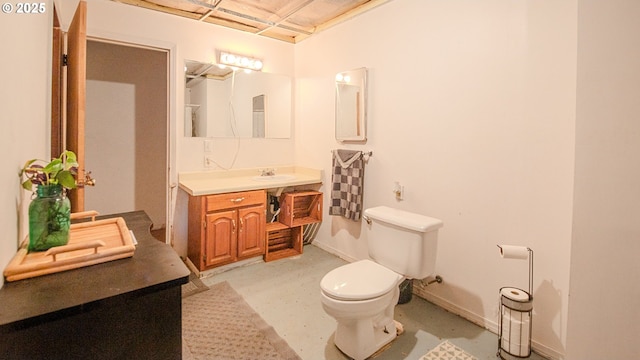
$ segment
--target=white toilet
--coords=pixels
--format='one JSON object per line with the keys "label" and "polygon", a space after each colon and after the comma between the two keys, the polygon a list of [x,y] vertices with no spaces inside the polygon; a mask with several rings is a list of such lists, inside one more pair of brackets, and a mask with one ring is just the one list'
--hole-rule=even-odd
{"label": "white toilet", "polygon": [[335,318],[338,324],[334,336],[335,344],[343,353],[356,360],[366,359],[391,341],[397,336],[394,318],[394,309],[399,299],[399,284],[405,279],[422,279],[434,273],[437,244],[437,230],[444,225],[441,220],[383,206],[365,209],[363,217],[366,221],[369,254],[372,260],[361,260],[336,268],[325,275],[320,283],[323,308],[327,314]]}

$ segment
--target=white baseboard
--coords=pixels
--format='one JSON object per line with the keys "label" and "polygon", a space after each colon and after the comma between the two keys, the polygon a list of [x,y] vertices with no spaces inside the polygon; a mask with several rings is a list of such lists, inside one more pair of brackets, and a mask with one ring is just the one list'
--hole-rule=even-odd
{"label": "white baseboard", "polygon": [[[423,290],[419,286],[414,286],[414,294],[442,308],[467,320],[481,327],[490,331],[495,334],[498,334],[498,322],[482,317],[443,298]],[[546,358],[552,360],[560,360],[564,359],[564,355],[532,339],[531,346],[533,351]]]}
{"label": "white baseboard", "polygon": [[442,308],[467,320],[475,324],[496,334],[498,333],[498,326],[497,322],[489,320],[455,304],[446,299],[425,291],[419,287],[421,286],[417,284],[414,288],[414,294]]}
{"label": "white baseboard", "polygon": [[339,257],[344,260],[349,262],[353,262],[359,260],[357,259],[352,257],[334,248],[320,242],[314,241],[311,244],[327,252]]}
{"label": "white baseboard", "polygon": [[[426,290],[420,288],[420,285],[414,285],[414,294],[434,304],[475,324],[495,334],[498,334],[498,325],[497,321],[491,320],[474,313],[453,303],[446,299],[425,291]],[[550,360],[560,360],[564,359],[564,355],[532,339],[532,350],[538,354]],[[358,260],[332,247],[315,240],[312,244],[323,250],[339,257],[346,261],[351,262]]]}

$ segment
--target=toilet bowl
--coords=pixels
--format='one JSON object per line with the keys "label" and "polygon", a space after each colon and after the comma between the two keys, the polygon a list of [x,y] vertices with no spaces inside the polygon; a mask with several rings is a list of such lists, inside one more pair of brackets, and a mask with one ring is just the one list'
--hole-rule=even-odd
{"label": "toilet bowl", "polygon": [[441,220],[382,206],[365,210],[363,217],[366,221],[370,259],[360,260],[334,269],[327,273],[321,281],[321,300],[324,311],[338,321],[334,337],[334,343],[343,353],[356,360],[366,359],[397,337],[394,310],[400,294],[399,285],[404,279],[425,278],[434,269],[437,231],[443,225]]}
{"label": "toilet bowl", "polygon": [[404,277],[370,260],[361,260],[335,269],[326,274],[321,283],[321,300],[324,311],[337,320],[338,325],[334,337],[335,345],[344,353],[357,360],[366,358],[391,341],[396,337],[396,329],[393,317],[394,309],[399,297],[399,285]]}

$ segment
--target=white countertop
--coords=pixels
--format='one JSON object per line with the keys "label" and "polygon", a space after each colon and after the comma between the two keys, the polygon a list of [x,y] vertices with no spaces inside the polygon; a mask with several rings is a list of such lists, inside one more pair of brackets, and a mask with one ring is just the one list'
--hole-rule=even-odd
{"label": "white countertop", "polygon": [[254,180],[261,175],[261,170],[272,167],[246,169],[190,172],[179,173],[179,187],[185,191],[190,195],[194,196],[216,194],[241,191],[262,189],[281,188],[302,185],[315,184],[322,183],[322,170],[293,166],[275,167],[275,177],[271,180],[262,179]]}

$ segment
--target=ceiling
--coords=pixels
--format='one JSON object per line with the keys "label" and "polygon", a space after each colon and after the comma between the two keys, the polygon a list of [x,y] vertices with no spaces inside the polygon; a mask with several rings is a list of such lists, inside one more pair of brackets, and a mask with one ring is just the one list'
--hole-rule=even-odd
{"label": "ceiling", "polygon": [[199,21],[215,24],[264,36],[292,43],[297,43],[319,32],[382,4],[390,0],[111,0],[113,1],[158,11]]}

